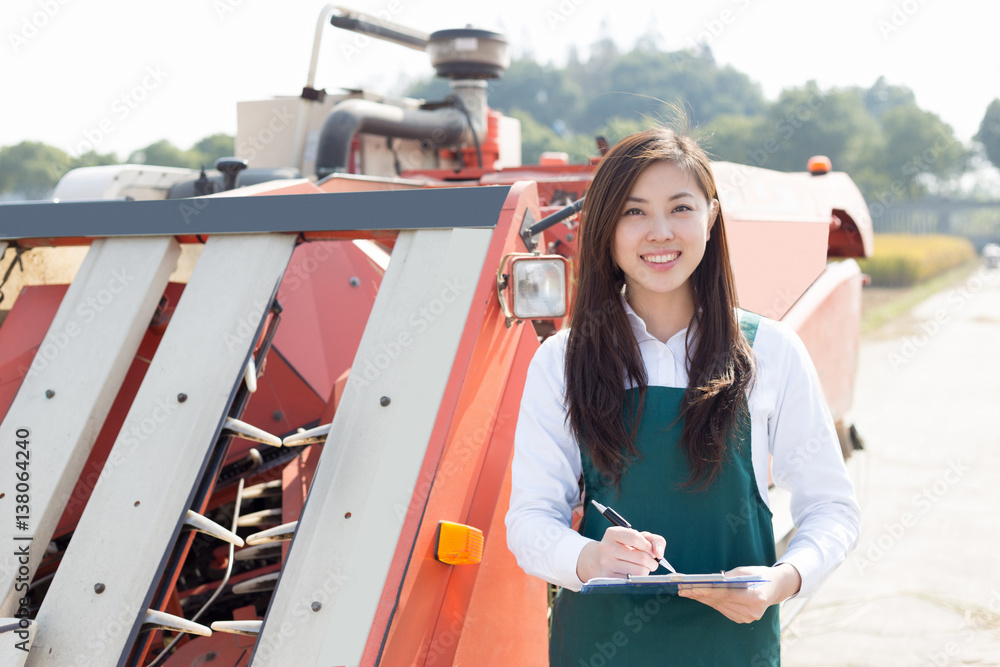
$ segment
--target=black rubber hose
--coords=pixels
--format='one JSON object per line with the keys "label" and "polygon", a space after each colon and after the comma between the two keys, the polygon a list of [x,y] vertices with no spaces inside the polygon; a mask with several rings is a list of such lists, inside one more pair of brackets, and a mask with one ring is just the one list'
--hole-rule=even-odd
{"label": "black rubber hose", "polygon": [[315,169],[318,177],[323,178],[333,173],[346,171],[349,158],[352,137],[359,132],[397,138],[427,140],[438,146],[450,146],[458,143],[466,127],[466,121],[463,113],[451,107],[432,110],[409,109],[356,98],[343,101],[333,108],[325,121],[320,135]]}

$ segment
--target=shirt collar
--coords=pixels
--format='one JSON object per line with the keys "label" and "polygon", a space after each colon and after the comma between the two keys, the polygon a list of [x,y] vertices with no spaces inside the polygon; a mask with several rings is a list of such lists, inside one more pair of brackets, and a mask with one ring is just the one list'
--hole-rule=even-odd
{"label": "shirt collar", "polygon": [[[634,311],[623,293],[620,297],[633,332],[637,342],[641,343],[650,340],[660,341],[650,334],[643,319]],[[678,342],[683,346],[689,328],[693,329],[692,333],[696,332],[694,320],[692,320],[690,327],[685,327],[672,336],[665,344],[672,345]]]}

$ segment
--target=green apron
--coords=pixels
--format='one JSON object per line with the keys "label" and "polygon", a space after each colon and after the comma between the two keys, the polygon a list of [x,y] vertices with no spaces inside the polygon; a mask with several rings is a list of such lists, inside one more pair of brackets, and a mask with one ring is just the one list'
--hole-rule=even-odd
{"label": "green apron", "polygon": [[[616,510],[638,530],[661,534],[667,541],[665,557],[681,573],[712,573],[750,565],[772,566],[776,559],[770,511],[759,494],[752,465],[749,420],[743,418],[731,442],[730,454],[712,485],[703,491],[683,488],[689,474],[689,462],[679,443],[684,424],[679,420],[674,424],[681,408],[684,388],[648,387],[636,441],[642,459],[630,465],[621,481],[621,492],[606,484],[585,451],[581,450],[585,485],[585,510],[579,532],[600,541],[610,524],[589,502],[593,499]],[[760,621],[739,625],[703,603],[669,594],[617,594],[585,595],[562,589],[554,602],[550,642],[550,664],[554,667],[607,667],[623,665],[696,665],[761,667],[780,664],[778,605],[771,606]],[[740,310],[740,326],[752,346],[759,316]],[[635,418],[626,408],[627,426]]]}

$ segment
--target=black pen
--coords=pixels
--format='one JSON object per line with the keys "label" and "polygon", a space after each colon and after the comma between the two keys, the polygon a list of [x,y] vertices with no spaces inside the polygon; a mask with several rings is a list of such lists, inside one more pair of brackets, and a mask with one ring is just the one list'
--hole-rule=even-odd
{"label": "black pen", "polygon": [[[595,500],[591,500],[594,507],[610,521],[613,525],[631,529],[632,527],[630,523],[613,509],[602,505]],[[671,572],[676,574],[676,571],[665,558],[659,558],[658,563]]]}

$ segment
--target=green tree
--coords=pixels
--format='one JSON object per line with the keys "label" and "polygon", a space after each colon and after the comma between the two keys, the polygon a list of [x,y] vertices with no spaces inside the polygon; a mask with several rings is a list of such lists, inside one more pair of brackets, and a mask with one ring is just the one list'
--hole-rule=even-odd
{"label": "green tree", "polygon": [[871,115],[879,118],[886,112],[900,106],[916,106],[914,94],[908,87],[892,85],[888,83],[884,76],[880,76],[873,85],[864,94],[865,105]]}
{"label": "green tree", "polygon": [[187,168],[195,168],[199,166],[198,156],[194,155],[191,151],[184,151],[177,147],[168,140],[164,139],[151,144],[146,147],[133,152],[128,159],[128,163]]}
{"label": "green tree", "polygon": [[988,107],[974,139],[982,144],[987,157],[994,166],[1000,169],[1000,97],[992,101]]}
{"label": "green tree", "polygon": [[197,169],[203,166],[208,168],[212,167],[218,158],[232,156],[234,151],[234,136],[218,133],[206,137],[197,142],[189,150],[183,150],[165,139],[153,143],[146,147],[133,152],[127,160],[131,163]]}
{"label": "green tree", "polygon": [[499,110],[518,109],[529,114],[540,123],[549,127],[565,124],[571,126],[583,102],[584,95],[579,83],[571,80],[559,70],[549,67],[544,67],[533,61],[519,60],[512,63],[503,78],[491,83],[488,92],[490,106]]}
{"label": "green tree", "polygon": [[861,91],[857,88],[822,90],[812,81],[802,87],[784,90],[767,111],[764,132],[750,152],[752,165],[785,171],[803,171],[812,155],[823,154],[830,158],[835,169],[851,172],[876,156],[882,141],[879,125],[865,107]]}
{"label": "green tree", "polygon": [[955,136],[953,130],[934,113],[920,109],[913,103],[892,108],[881,117],[884,140],[883,159],[882,164],[885,174],[890,180],[893,194],[907,198],[917,198],[927,193],[929,184],[942,184],[964,172],[967,166],[968,151]]}
{"label": "green tree", "polygon": [[765,137],[767,133],[766,119],[763,115],[751,116],[732,114],[722,114],[712,119],[705,128],[702,144],[706,151],[715,159],[739,163],[753,163],[757,157],[754,151],[760,147],[761,137]]}
{"label": "green tree", "polygon": [[522,164],[537,164],[542,153],[548,151],[564,151],[568,152],[569,146],[567,141],[556,134],[552,128],[538,122],[530,113],[518,108],[509,110],[509,115],[520,120],[521,126]]}
{"label": "green tree", "polygon": [[74,169],[84,167],[101,166],[119,164],[120,162],[116,154],[112,153],[100,154],[93,150],[91,150],[76,157],[70,166],[70,169]]}
{"label": "green tree", "polygon": [[703,124],[720,114],[756,115],[764,111],[765,104],[761,88],[746,76],[730,66],[719,68],[709,59],[692,55],[686,51],[651,53],[647,51],[635,50],[617,57],[605,67],[595,66],[592,58],[586,69],[594,69],[587,79],[590,96],[575,126],[577,130],[598,126],[615,117],[635,118],[645,116],[659,120],[664,114],[665,104],[678,104],[685,108],[694,124]]}
{"label": "green tree", "polygon": [[206,137],[202,139],[193,146],[190,152],[196,157],[199,166],[203,165],[207,167],[214,165],[215,161],[220,158],[233,156],[235,150],[234,143],[234,136],[222,133],[218,133]]}
{"label": "green tree", "polygon": [[66,152],[40,142],[24,141],[16,145],[0,148],[0,192],[19,193],[30,199],[36,199],[48,196],[58,181],[72,164],[72,159]]}

